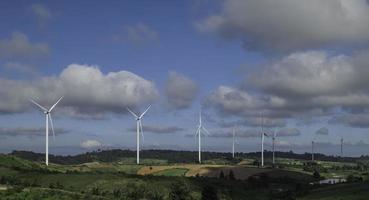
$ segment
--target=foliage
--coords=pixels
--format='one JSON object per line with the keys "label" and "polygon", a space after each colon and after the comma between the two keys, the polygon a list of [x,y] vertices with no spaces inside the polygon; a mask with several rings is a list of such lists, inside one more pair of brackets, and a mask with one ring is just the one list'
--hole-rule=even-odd
{"label": "foliage", "polygon": [[220,199],[218,197],[216,188],[210,185],[206,185],[203,189],[201,195],[201,200],[216,200]]}
{"label": "foliage", "polygon": [[173,183],[170,187],[169,199],[172,200],[191,200],[194,198],[192,198],[190,190],[186,182],[182,181],[178,181],[178,182]]}
{"label": "foliage", "polygon": [[231,180],[235,180],[235,176],[233,170],[230,170],[229,173],[229,179]]}

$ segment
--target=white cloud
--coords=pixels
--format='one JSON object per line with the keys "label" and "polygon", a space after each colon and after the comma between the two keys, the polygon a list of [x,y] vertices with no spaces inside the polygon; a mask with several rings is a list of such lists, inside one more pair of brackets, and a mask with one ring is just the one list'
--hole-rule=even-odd
{"label": "white cloud", "polygon": [[198,87],[196,83],[192,80],[178,73],[174,72],[170,72],[168,80],[166,84],[166,92],[167,100],[171,108],[176,109],[181,109],[188,108],[192,103],[196,96],[198,92]]}
{"label": "white cloud", "polygon": [[10,38],[1,39],[0,42],[0,58],[3,59],[30,59],[44,57],[49,55],[50,51],[49,46],[45,43],[31,43],[26,35],[20,32],[13,32]]}
{"label": "white cloud", "polygon": [[[266,118],[293,118],[310,119],[317,116],[330,115],[339,110],[357,115],[365,116],[369,114],[369,90],[367,86],[369,83],[369,78],[367,75],[369,72],[368,62],[369,52],[363,51],[348,55],[341,54],[333,55],[323,51],[305,51],[288,55],[259,66],[257,70],[247,74],[246,78],[241,88],[225,86],[220,86],[206,98],[206,105],[213,107],[224,116],[250,117],[254,118],[260,115],[261,110]],[[359,116],[349,120],[347,119],[335,120],[346,125],[357,127],[364,127],[368,117],[361,118]]]}
{"label": "white cloud", "polygon": [[224,37],[233,39],[236,38],[242,40],[245,48],[254,50],[269,51],[289,51],[330,46],[368,44],[369,40],[369,7],[366,0],[357,0],[353,1],[341,0],[310,0],[306,1],[286,0],[224,0],[223,7],[221,13],[210,16],[196,24],[200,31],[215,32]]}
{"label": "white cloud", "polygon": [[51,104],[60,96],[64,95],[64,98],[59,107],[64,107],[63,111],[70,112],[67,114],[82,116],[89,116],[93,117],[98,116],[107,112],[122,113],[126,112],[125,107],[127,106],[134,107],[142,104],[149,103],[156,100],[158,96],[158,92],[154,83],[127,71],[111,72],[104,75],[97,66],[92,66],[75,64],[71,64],[61,72],[59,76],[44,77],[37,80],[27,81],[0,79],[1,88],[0,89],[0,96],[2,100],[0,103],[0,112],[6,113],[21,112],[25,112],[29,104],[28,99],[33,97],[42,104],[46,106]]}
{"label": "white cloud", "polygon": [[79,145],[83,148],[89,149],[92,148],[97,148],[103,145],[98,141],[96,140],[86,140],[84,141]]}

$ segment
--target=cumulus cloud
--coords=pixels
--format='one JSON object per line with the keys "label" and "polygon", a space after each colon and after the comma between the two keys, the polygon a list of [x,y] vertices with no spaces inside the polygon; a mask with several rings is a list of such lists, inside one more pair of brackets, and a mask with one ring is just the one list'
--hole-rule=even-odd
{"label": "cumulus cloud", "polygon": [[93,148],[97,148],[103,145],[98,141],[96,140],[86,140],[82,142],[81,142],[80,146],[83,148],[89,149]]}
{"label": "cumulus cloud", "polygon": [[[43,127],[17,127],[13,128],[0,128],[0,136],[7,137],[20,137],[24,136],[32,138],[37,137],[44,137],[45,135],[45,128]],[[65,129],[59,128],[55,128],[54,131],[55,131],[55,135],[65,134],[70,132],[70,131]],[[52,134],[51,130],[50,132],[49,130],[49,134]]]}
{"label": "cumulus cloud", "polygon": [[158,32],[153,29],[147,25],[143,23],[137,23],[137,24],[124,27],[124,29],[123,33],[121,33],[113,35],[113,41],[118,42],[126,42],[130,43],[134,45],[140,45],[157,40],[158,38]]}
{"label": "cumulus cloud", "polygon": [[[154,133],[159,134],[170,134],[180,132],[184,130],[183,128],[175,126],[169,126],[151,125],[143,125],[143,131],[146,132]],[[127,130],[134,132],[136,131],[136,127],[132,127]]]}
{"label": "cumulus cloud", "polygon": [[327,52],[321,51],[307,51],[309,52],[293,53],[279,60],[269,64],[262,71],[251,74],[248,78],[250,83],[270,94],[281,96],[301,98],[312,96],[334,95],[347,92],[349,90],[356,84],[355,76],[357,75],[355,69],[350,60],[351,58],[345,55],[329,56]]}
{"label": "cumulus cloud", "polygon": [[[260,117],[260,113],[263,112],[263,115],[267,117],[278,117],[278,115],[284,114],[281,109],[279,113],[270,109],[271,107],[276,109],[284,107],[286,103],[284,99],[274,96],[264,96],[255,94],[251,94],[244,90],[227,86],[220,86],[208,96],[205,101],[205,105],[209,107],[213,107],[222,115],[232,115],[244,117]],[[255,124],[257,124],[257,119],[254,119]],[[266,120],[270,122],[270,120]]]}
{"label": "cumulus cloud", "polygon": [[[262,110],[266,118],[290,118],[311,119],[317,116],[327,116],[334,114],[335,110],[341,110],[348,113],[367,115],[369,103],[369,89],[366,87],[369,83],[369,78],[365,75],[369,73],[368,61],[369,53],[365,51],[358,52],[351,55],[337,54],[339,55],[332,54],[322,51],[304,51],[306,52],[293,53],[283,57],[261,65],[257,70],[248,74],[245,79],[244,86],[239,88],[226,86],[220,86],[206,98],[206,105],[213,107],[224,116],[253,117],[257,117]],[[346,125],[353,126],[364,126],[365,120],[357,118],[354,120],[336,120],[336,122],[346,122]]]}
{"label": "cumulus cloud", "polygon": [[18,73],[29,74],[35,76],[38,74],[34,66],[31,65],[18,62],[7,62],[3,64],[4,68],[10,71],[16,71]]}
{"label": "cumulus cloud", "polygon": [[225,0],[222,7],[221,13],[210,16],[196,24],[198,29],[205,32],[214,32],[225,38],[242,40],[244,47],[248,49],[264,51],[282,51],[282,52],[331,46],[348,45],[368,44],[369,40],[369,6],[366,0],[347,1],[345,0],[329,0],[325,1],[315,0],[304,1],[286,0],[275,1],[271,0],[260,1],[258,0]]}
{"label": "cumulus cloud", "polygon": [[34,43],[30,42],[28,36],[20,32],[13,32],[10,38],[1,39],[0,42],[0,59],[30,59],[44,57],[49,55],[50,51],[49,46],[45,43],[38,42]]}
{"label": "cumulus cloud", "polygon": [[29,106],[28,98],[33,98],[41,104],[47,106],[51,104],[60,96],[64,95],[64,98],[59,107],[64,107],[64,111],[71,115],[86,116],[99,116],[107,112],[120,113],[125,113],[127,106],[133,107],[154,101],[158,95],[156,87],[154,83],[127,71],[112,72],[105,74],[101,72],[97,66],[92,66],[75,64],[71,64],[61,72],[60,76],[43,77],[37,80],[28,81],[0,79],[0,96],[2,100],[0,103],[0,113],[4,113],[25,112]]}
{"label": "cumulus cloud", "polygon": [[171,72],[170,71],[168,80],[166,84],[166,94],[167,100],[169,104],[172,109],[184,109],[189,107],[192,103],[196,96],[198,92],[198,87],[196,83],[192,80],[176,72]]}

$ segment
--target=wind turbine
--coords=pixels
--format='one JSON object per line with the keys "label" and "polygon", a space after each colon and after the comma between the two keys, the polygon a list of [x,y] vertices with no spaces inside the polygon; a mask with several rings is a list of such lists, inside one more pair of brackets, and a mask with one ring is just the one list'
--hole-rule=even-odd
{"label": "wind turbine", "polygon": [[62,100],[63,96],[57,100],[55,104],[54,104],[48,109],[42,106],[32,99],[30,99],[31,102],[36,105],[42,110],[45,115],[46,119],[46,143],[45,160],[46,165],[47,167],[49,162],[48,155],[48,139],[49,125],[49,121],[50,119],[50,123],[53,135],[54,141],[55,139],[55,135],[52,118],[51,116],[51,112],[60,101]]}
{"label": "wind turbine", "polygon": [[235,156],[235,144],[236,140],[235,136],[236,138],[235,127],[233,127],[232,134],[233,138],[232,139],[232,158],[236,157]]}
{"label": "wind turbine", "polygon": [[312,157],[311,158],[314,163],[314,140],[312,140]]}
{"label": "wind turbine", "polygon": [[344,140],[345,139],[341,138],[341,159],[343,156],[343,144]]}
{"label": "wind turbine", "polygon": [[276,135],[276,131],[273,131],[272,143],[273,157],[272,162],[274,166],[275,163],[275,145]]}
{"label": "wind turbine", "polygon": [[200,108],[199,117],[199,124],[198,128],[196,132],[196,134],[198,137],[198,160],[201,165],[201,131],[202,129],[205,133],[210,134],[208,130],[204,127],[202,125],[202,115],[201,110]]}
{"label": "wind turbine", "polygon": [[150,108],[151,106],[150,104],[145,111],[140,115],[139,116],[132,111],[127,107],[127,110],[135,117],[136,121],[137,139],[136,150],[136,154],[137,158],[136,159],[136,163],[139,164],[140,160],[140,134],[141,132],[143,138],[143,131],[142,124],[141,120],[142,118]]}
{"label": "wind turbine", "polygon": [[263,125],[264,121],[262,113],[261,114],[261,165],[263,168],[264,164],[264,136],[267,136],[266,133],[264,133]]}

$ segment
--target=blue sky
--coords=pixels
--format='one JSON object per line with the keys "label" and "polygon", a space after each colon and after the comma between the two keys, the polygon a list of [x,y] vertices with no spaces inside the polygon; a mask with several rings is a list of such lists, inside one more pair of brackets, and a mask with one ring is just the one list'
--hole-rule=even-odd
{"label": "blue sky", "polygon": [[[199,107],[204,106],[204,124],[213,135],[205,138],[205,150],[230,151],[231,143],[229,136],[231,127],[238,126],[240,143],[237,148],[241,151],[259,151],[260,138],[254,135],[260,128],[260,113],[263,112],[267,132],[280,131],[278,149],[300,152],[310,151],[311,139],[319,142],[318,150],[323,153],[338,154],[340,137],[344,139],[347,146],[346,155],[364,155],[369,144],[366,134],[369,123],[369,93],[364,87],[369,80],[362,75],[369,72],[366,59],[369,33],[365,28],[369,19],[369,7],[366,1],[359,0],[348,3],[344,1],[312,1],[306,5],[285,0],[275,4],[271,1],[233,0],[217,1],[189,0],[180,1],[5,1],[0,3],[0,87],[0,151],[8,152],[17,148],[44,152],[43,115],[27,99],[33,98],[45,106],[53,104],[61,95],[66,96],[55,110],[54,118],[57,135],[56,140],[51,142],[51,153],[62,154],[76,153],[97,148],[135,148],[135,134],[130,130],[136,123],[124,108],[128,106],[137,111],[143,111],[149,104],[154,105],[143,120],[145,136],[144,149],[156,148],[196,150],[196,138],[190,136],[195,134]],[[329,129],[327,133],[319,134],[322,127]],[[323,15],[321,9],[330,14]]]}

